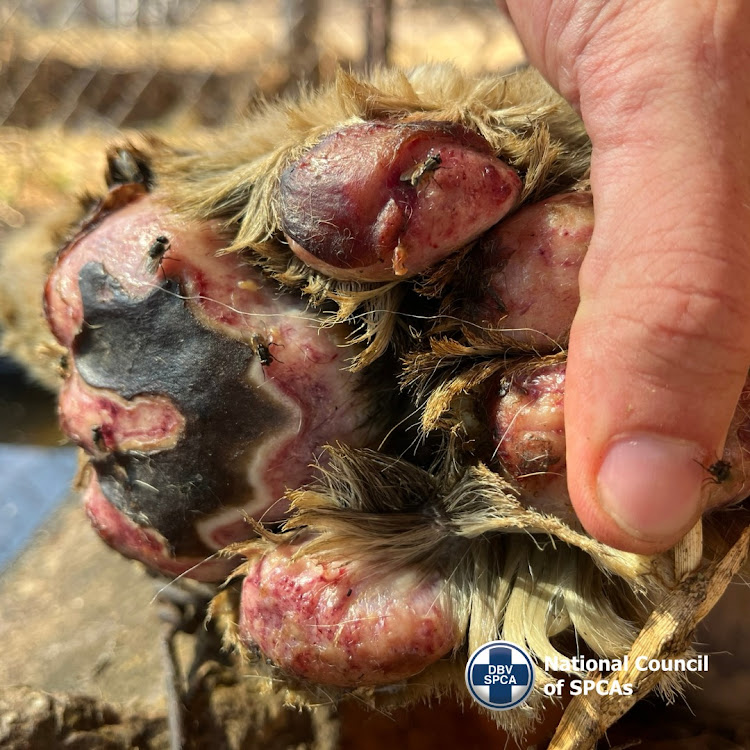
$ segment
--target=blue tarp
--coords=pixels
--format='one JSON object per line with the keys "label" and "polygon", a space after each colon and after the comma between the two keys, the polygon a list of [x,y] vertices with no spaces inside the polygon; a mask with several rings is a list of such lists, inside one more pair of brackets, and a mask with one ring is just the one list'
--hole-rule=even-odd
{"label": "blue tarp", "polygon": [[76,449],[71,447],[51,448],[26,445],[0,444],[0,572],[26,546],[36,529],[67,496],[77,467]]}

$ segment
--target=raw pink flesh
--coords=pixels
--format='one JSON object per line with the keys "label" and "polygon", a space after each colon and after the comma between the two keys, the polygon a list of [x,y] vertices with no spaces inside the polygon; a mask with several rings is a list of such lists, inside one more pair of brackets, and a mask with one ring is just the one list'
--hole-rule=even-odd
{"label": "raw pink flesh", "polygon": [[[271,520],[283,518],[288,507],[283,492],[309,482],[315,475],[309,464],[323,453],[323,445],[339,440],[353,446],[367,445],[374,435],[371,400],[357,378],[344,370],[353,351],[343,346],[346,329],[321,329],[319,320],[294,296],[280,294],[278,288],[235,255],[215,255],[226,243],[215,227],[190,225],[170,213],[158,200],[158,196],[144,195],[109,215],[74,240],[60,255],[46,287],[46,308],[52,329],[60,343],[69,349],[69,375],[63,387],[60,402],[61,421],[68,435],[94,457],[109,451],[136,451],[153,454],[175,447],[183,434],[185,417],[167,395],[159,393],[143,393],[127,399],[109,389],[92,387],[80,377],[72,347],[83,325],[83,305],[78,285],[79,271],[88,263],[99,262],[134,300],[149,295],[166,276],[180,279],[189,307],[203,326],[238,341],[254,353],[260,340],[266,347],[266,365],[256,356],[245,376],[249,385],[287,416],[278,423],[268,425],[245,465],[246,489],[241,499],[207,516],[197,516],[194,524],[199,550],[207,556],[228,543],[252,536],[244,515]],[[193,563],[196,555],[191,552],[166,564],[164,551],[150,557],[147,544],[133,555],[166,573]],[[160,264],[148,263],[148,252],[156,236],[168,236],[170,246]],[[103,497],[91,502],[94,472],[90,472],[89,515],[103,512]],[[109,531],[106,538],[117,548],[114,532]],[[130,542],[119,546],[132,550]],[[112,530],[110,510],[107,525]]]}
{"label": "raw pink flesh", "polygon": [[[283,228],[292,250],[308,265],[334,278],[379,281],[406,278],[424,272],[480,235],[516,206],[522,183],[514,170],[494,156],[487,143],[478,134],[456,125],[426,122],[401,124],[364,123],[348,127],[328,136],[282,175],[280,200]],[[414,171],[431,158],[433,168],[420,174]]]}
{"label": "raw pink flesh", "polygon": [[462,639],[452,618],[449,601],[442,593],[442,582],[434,573],[423,579],[417,571],[368,573],[365,565],[353,561],[331,562],[307,554],[294,558],[294,547],[280,546],[253,562],[244,580],[239,625],[240,636],[249,647],[255,645],[282,670],[298,678],[322,684],[350,687],[393,683],[414,675],[458,646]]}
{"label": "raw pink flesh", "polygon": [[482,270],[479,296],[468,301],[460,316],[483,328],[500,329],[511,339],[543,353],[566,347],[571,323],[579,303],[578,274],[593,231],[594,215],[592,199],[589,193],[570,193],[558,195],[537,203],[527,205],[483,236],[478,249],[478,265]]}
{"label": "raw pink flesh", "polygon": [[[238,564],[241,559],[237,556],[220,556],[216,555],[193,557],[172,555],[164,538],[154,530],[137,524],[115,508],[103,495],[96,476],[92,472],[83,496],[84,507],[91,524],[103,540],[114,549],[129,558],[138,560],[166,575],[175,576],[184,575],[192,579],[206,582],[223,581]],[[240,529],[236,539],[241,539],[247,536],[247,525],[243,523],[244,529]]]}
{"label": "raw pink flesh", "polygon": [[[564,412],[565,363],[561,362],[518,373],[510,378],[496,378],[488,384],[485,401],[494,447],[494,456],[524,491],[524,502],[539,509],[575,523],[566,483]],[[750,451],[750,378],[745,386],[731,425],[722,458],[730,464],[729,478],[720,482],[707,470],[719,457],[705,457],[706,478],[703,489],[708,507],[716,507],[745,498],[750,488],[746,466]]]}

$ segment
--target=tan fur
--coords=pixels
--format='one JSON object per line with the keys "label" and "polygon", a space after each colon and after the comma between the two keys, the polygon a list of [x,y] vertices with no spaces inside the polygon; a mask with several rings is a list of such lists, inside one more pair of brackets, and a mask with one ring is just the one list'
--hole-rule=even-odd
{"label": "tan fur", "polygon": [[[325,480],[316,486],[290,493],[294,511],[279,535],[262,529],[259,541],[232,547],[251,560],[277,544],[294,540],[300,544],[298,554],[362,560],[372,572],[411,569],[442,572],[457,624],[468,638],[461,653],[445,658],[402,685],[385,690],[365,688],[352,691],[301,684],[264,666],[259,671],[272,679],[282,679],[289,699],[297,703],[316,703],[324,691],[331,699],[353,698],[383,710],[446,693],[464,697],[463,671],[466,655],[484,643],[501,637],[525,647],[538,663],[535,697],[524,708],[492,715],[507,730],[520,734],[537,718],[545,703],[541,687],[553,678],[541,668],[546,657],[575,655],[576,650],[606,658],[622,657],[629,650],[655,603],[668,594],[675,580],[669,556],[647,557],[616,551],[567,526],[557,518],[521,506],[511,485],[480,464],[467,470],[452,486],[439,481],[434,474],[378,453],[339,446],[330,450],[330,465],[321,471]],[[669,691],[679,688],[679,675],[665,674],[661,687]],[[575,632],[577,641],[560,637]],[[247,668],[256,671],[259,665],[248,663]],[[228,640],[237,644],[236,633]]]}
{"label": "tan fur", "polygon": [[[193,219],[222,221],[234,239],[225,251],[243,253],[286,286],[299,288],[333,320],[347,320],[355,326],[354,338],[370,345],[352,366],[364,369],[391,347],[402,357],[403,384],[414,393],[421,411],[422,440],[434,441],[434,462],[421,468],[379,452],[333,447],[319,484],[290,493],[293,509],[281,535],[258,526],[258,540],[227,551],[262,556],[272,545],[295,538],[302,543],[300,554],[358,557],[376,570],[407,568],[442,571],[456,618],[467,638],[461,650],[398,686],[348,691],[296,684],[246,651],[247,671],[263,678],[266,689],[294,703],[332,703],[346,696],[383,709],[448,693],[464,700],[463,669],[467,654],[482,643],[501,636],[526,647],[540,665],[546,656],[573,655],[577,646],[590,656],[617,657],[629,651],[649,617],[678,584],[672,554],[647,557],[620,552],[591,539],[577,525],[523,506],[518,488],[482,464],[471,451],[479,427],[474,408],[483,383],[496,372],[550,362],[519,348],[500,332],[478,331],[464,321],[451,320],[453,279],[467,257],[467,248],[428,277],[409,283],[363,284],[333,281],[305,267],[281,240],[278,192],[280,173],[306,150],[340,126],[369,119],[442,120],[464,124],[482,134],[497,153],[524,174],[523,201],[532,201],[562,190],[581,188],[587,176],[590,146],[577,115],[531,70],[505,76],[468,77],[450,66],[426,66],[409,72],[379,71],[367,79],[342,72],[328,88],[265,106],[242,127],[179,151],[150,139],[142,149],[168,207]],[[5,251],[0,279],[0,313],[7,328],[3,345],[52,386],[57,350],[42,322],[40,296],[49,244],[42,229],[15,240]],[[535,692],[526,706],[493,716],[511,732],[520,733],[536,719],[546,703],[540,690],[551,677],[539,668]],[[706,531],[705,560],[714,561],[728,548],[729,513],[718,513]],[[213,604],[213,614],[224,623],[228,642],[236,642],[237,591],[231,587]],[[420,304],[447,294],[437,318],[422,321]],[[679,677],[667,672],[658,683],[667,692],[679,688]]]}
{"label": "tan fur", "polygon": [[[443,121],[463,124],[483,135],[498,155],[524,174],[523,201],[532,201],[576,184],[587,174],[590,145],[579,118],[533,69],[506,76],[469,77],[449,65],[420,67],[408,73],[382,69],[366,79],[340,71],[335,83],[317,92],[304,93],[298,100],[269,104],[243,127],[211,144],[197,143],[195,153],[183,153],[164,148],[154,150],[153,165],[161,188],[167,192],[169,204],[193,219],[221,219],[236,238],[226,252],[250,249],[260,264],[284,285],[303,288],[316,305],[332,299],[339,306],[335,320],[345,319],[361,306],[361,337],[372,345],[354,361],[354,369],[364,367],[384,352],[400,322],[394,319],[393,284],[337,282],[305,267],[280,239],[278,185],[282,172],[306,151],[335,129],[364,120]],[[451,264],[444,264],[423,282],[425,294],[434,294],[445,286]]]}
{"label": "tan fur", "polygon": [[66,238],[65,234],[82,209],[77,202],[57,211],[49,220],[35,224],[13,233],[0,249],[0,349],[22,364],[38,382],[52,390],[58,390],[61,380],[60,361],[64,351],[55,340],[48,328],[43,311],[43,299],[44,285],[57,251]]}
{"label": "tan fur", "polygon": [[276,185],[283,170],[333,130],[358,121],[398,118],[403,121],[437,120],[461,123],[482,133],[498,155],[526,174],[522,198],[535,200],[572,184],[588,171],[589,143],[579,120],[566,103],[531,69],[504,77],[493,75],[478,78],[466,76],[451,66],[424,66],[408,73],[392,70],[377,71],[368,80],[340,71],[334,84],[322,90],[303,94],[299,100],[270,104],[242,128],[214,144],[200,144],[196,154],[181,154],[169,151],[155,155],[154,166],[160,185],[169,192],[171,203],[197,219],[220,218],[238,225],[235,241],[227,250],[262,246],[280,229]]}

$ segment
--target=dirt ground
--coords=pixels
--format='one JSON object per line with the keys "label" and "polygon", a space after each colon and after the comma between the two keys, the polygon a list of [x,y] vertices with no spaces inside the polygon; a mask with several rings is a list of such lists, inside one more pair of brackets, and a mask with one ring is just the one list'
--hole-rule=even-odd
{"label": "dirt ground", "polygon": [[163,700],[164,688],[159,678],[158,651],[143,645],[158,642],[158,621],[152,600],[156,591],[156,581],[148,576],[142,567],[110,552],[92,532],[77,501],[72,499],[61,507],[38,534],[35,542],[0,579],[0,639],[5,645],[0,663],[0,685],[23,684],[54,692],[85,693],[106,701],[127,702],[137,697],[148,705],[157,705]]}
{"label": "dirt ground", "polygon": [[[0,579],[0,746],[36,750],[58,747],[115,748],[143,747],[156,749],[169,747],[165,710],[166,680],[160,648],[160,624],[154,594],[164,583],[148,575],[140,564],[125,560],[107,548],[91,529],[77,500],[71,497],[45,525],[34,542]],[[389,718],[347,704],[336,714],[324,709],[313,717],[260,697],[249,683],[237,682],[236,674],[218,670],[189,701],[190,745],[195,748],[288,748],[292,747],[362,749],[389,745],[410,748],[455,748],[471,737],[471,747],[497,744],[499,740],[491,724],[468,709],[451,704],[400,712]],[[641,748],[704,750],[750,748],[750,643],[746,637],[746,614],[750,609],[750,589],[737,582],[700,630],[699,640],[710,655],[710,669],[684,697],[668,707],[653,698],[636,708],[608,736],[613,745],[639,739]],[[179,663],[186,669],[194,653],[195,637],[179,634],[177,643]],[[28,733],[19,745],[9,741],[25,727]],[[549,729],[554,729],[556,715],[550,714]],[[74,737],[74,744],[62,744],[64,737]]]}

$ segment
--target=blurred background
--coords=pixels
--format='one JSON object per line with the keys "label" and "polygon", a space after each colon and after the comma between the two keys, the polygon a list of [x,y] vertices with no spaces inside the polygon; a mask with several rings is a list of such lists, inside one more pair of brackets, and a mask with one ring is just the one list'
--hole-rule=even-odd
{"label": "blurred background", "polygon": [[425,0],[244,0],[213,2],[209,0],[1,0],[0,5],[0,231],[22,225],[35,212],[53,206],[60,192],[77,191],[100,165],[102,142],[127,129],[146,129],[170,136],[198,129],[225,127],[252,110],[260,98],[294,91],[302,80],[315,83],[331,79],[338,65],[359,70],[384,62],[407,67],[423,62],[449,60],[468,70],[501,70],[519,64],[523,54],[510,27],[491,0],[460,2]]}
{"label": "blurred background", "polygon": [[[0,253],[6,236],[53,211],[62,200],[101,186],[106,144],[143,129],[177,142],[197,132],[226,128],[250,113],[262,99],[293,94],[301,84],[317,84],[331,79],[339,66],[359,70],[384,63],[407,67],[429,61],[451,61],[469,71],[510,69],[524,58],[512,29],[491,0],[447,1],[403,0],[0,0]],[[60,446],[64,441],[57,428],[53,396],[31,382],[17,365],[0,356],[0,569],[21,549],[36,524],[66,495],[74,469],[73,454],[29,449],[33,446]]]}

